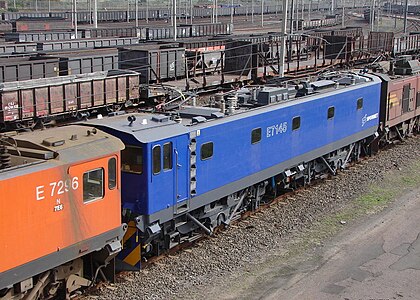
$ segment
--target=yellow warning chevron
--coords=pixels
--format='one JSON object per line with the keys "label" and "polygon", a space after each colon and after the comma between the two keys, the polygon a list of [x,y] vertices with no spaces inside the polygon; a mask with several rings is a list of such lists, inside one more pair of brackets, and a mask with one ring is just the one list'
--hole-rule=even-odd
{"label": "yellow warning chevron", "polygon": [[140,262],[141,255],[140,253],[141,249],[140,248],[140,243],[123,261],[132,266],[134,266]]}
{"label": "yellow warning chevron", "polygon": [[126,233],[123,238],[123,242],[125,242],[131,238],[135,233],[136,235],[137,230],[136,225],[134,221],[130,221],[128,224],[128,228]]}

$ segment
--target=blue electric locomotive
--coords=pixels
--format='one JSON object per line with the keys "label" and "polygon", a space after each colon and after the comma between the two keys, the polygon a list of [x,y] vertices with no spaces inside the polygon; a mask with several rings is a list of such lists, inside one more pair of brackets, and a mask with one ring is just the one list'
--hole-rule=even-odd
{"label": "blue electric locomotive", "polygon": [[228,97],[219,103],[219,108],[203,107],[183,107],[173,115],[139,113],[95,120],[87,123],[120,138],[126,146],[122,153],[122,185],[123,215],[132,226],[126,238],[123,260],[130,265],[139,266],[141,256],[155,255],[184,241],[195,239],[200,230],[211,234],[214,227],[228,223],[243,211],[255,209],[270,196],[299,184],[306,184],[326,171],[333,173],[361,154],[375,138],[379,122],[381,80],[374,75],[347,73],[343,74],[333,74],[319,81],[305,82],[298,86],[268,87],[253,91],[241,91]]}

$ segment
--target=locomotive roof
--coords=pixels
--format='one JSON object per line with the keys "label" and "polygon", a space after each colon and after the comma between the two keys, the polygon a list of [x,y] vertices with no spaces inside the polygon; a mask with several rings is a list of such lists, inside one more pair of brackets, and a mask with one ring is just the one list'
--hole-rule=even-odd
{"label": "locomotive roof", "polygon": [[[129,114],[104,118],[95,120],[90,120],[83,124],[90,125],[101,128],[108,128],[134,136],[137,140],[143,143],[147,143],[191,132],[189,128],[170,119],[169,116],[144,113],[137,113],[133,114]],[[137,119],[131,123],[126,119],[133,116]]]}
{"label": "locomotive roof", "polygon": [[[146,113],[139,113],[119,115],[85,122],[84,124],[93,126],[104,129],[107,128],[118,132],[125,133],[132,136],[142,143],[149,143],[184,134],[195,130],[217,125],[226,122],[230,122],[239,119],[248,117],[252,115],[266,113],[276,108],[296,105],[296,103],[309,101],[337,93],[359,88],[363,84],[379,83],[380,79],[376,76],[366,75],[367,81],[362,82],[358,82],[352,85],[347,85],[336,87],[326,88],[318,93],[307,96],[279,102],[259,107],[247,108],[241,108],[237,110],[231,115],[224,115],[220,113],[218,109],[203,107],[188,107],[174,113],[179,113],[182,118],[178,122],[169,115]],[[320,86],[324,85],[327,80],[315,82]],[[127,119],[131,117],[132,123]]]}
{"label": "locomotive roof", "polygon": [[8,133],[3,135],[6,139],[8,145],[7,150],[12,156],[12,167],[0,171],[0,174],[12,170],[48,161],[54,164],[73,163],[99,157],[122,150],[124,146],[120,140],[95,128],[77,125],[66,126],[31,132],[12,134]]}

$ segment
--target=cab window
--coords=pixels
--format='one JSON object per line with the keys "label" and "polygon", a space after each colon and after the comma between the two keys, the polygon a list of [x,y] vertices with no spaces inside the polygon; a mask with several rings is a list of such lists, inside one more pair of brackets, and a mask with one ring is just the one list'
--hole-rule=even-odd
{"label": "cab window", "polygon": [[301,120],[300,116],[296,116],[298,117],[294,117],[292,120],[292,130],[296,130],[300,128],[301,124]]}
{"label": "cab window", "polygon": [[117,165],[116,158],[110,158],[108,161],[108,188],[111,190],[115,188],[117,183],[117,170],[116,163]]}
{"label": "cab window", "polygon": [[251,144],[255,144],[261,141],[262,133],[262,129],[260,128],[255,128],[257,129],[253,129],[251,133]]}
{"label": "cab window", "polygon": [[328,108],[327,115],[327,119],[330,119],[334,118],[335,112],[335,108],[336,107],[332,106]]}
{"label": "cab window", "polygon": [[153,174],[155,175],[160,173],[161,169],[161,146],[159,145],[153,147],[152,153],[153,159],[152,157],[153,170]]}
{"label": "cab window", "polygon": [[357,110],[359,110],[363,108],[363,98],[358,98],[357,101]]}
{"label": "cab window", "polygon": [[143,172],[143,154],[142,147],[132,146],[127,145],[125,149],[121,151],[121,166],[123,172],[142,174]]}
{"label": "cab window", "polygon": [[92,170],[88,171],[83,174],[83,202],[85,203],[93,201],[99,199],[103,198],[104,194],[104,169],[102,168]]}
{"label": "cab window", "polygon": [[168,170],[172,169],[172,143],[170,142],[163,144],[163,168],[164,170]]}
{"label": "cab window", "polygon": [[210,142],[202,144],[201,149],[201,160],[203,160],[210,159],[213,155],[213,142]]}

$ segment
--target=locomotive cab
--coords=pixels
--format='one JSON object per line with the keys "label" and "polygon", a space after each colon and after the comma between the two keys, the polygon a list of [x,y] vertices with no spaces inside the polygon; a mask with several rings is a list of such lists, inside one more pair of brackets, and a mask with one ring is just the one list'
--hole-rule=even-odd
{"label": "locomotive cab", "polygon": [[0,293],[12,297],[31,297],[35,295],[48,294],[54,295],[57,290],[66,292],[66,296],[79,287],[89,285],[99,267],[113,279],[113,259],[121,249],[121,241],[127,225],[121,224],[121,201],[119,168],[120,154],[123,145],[118,139],[97,130],[80,126],[69,126],[28,133],[0,135],[0,145],[2,156],[0,163],[0,188],[2,196],[0,203],[0,255],[4,258],[0,262]]}
{"label": "locomotive cab", "polygon": [[119,138],[126,145],[121,154],[122,199],[124,199],[122,206],[123,221],[129,223],[129,228],[124,240],[124,248],[120,256],[122,261],[130,266],[140,267],[140,250],[139,243],[140,239],[146,242],[163,233],[158,220],[171,218],[182,211],[188,209],[188,203],[190,192],[190,138],[188,129],[165,116],[154,116],[139,114],[128,116],[119,116],[101,120],[89,121],[85,124],[94,126]]}

